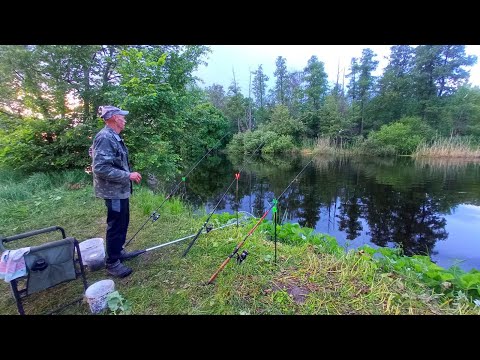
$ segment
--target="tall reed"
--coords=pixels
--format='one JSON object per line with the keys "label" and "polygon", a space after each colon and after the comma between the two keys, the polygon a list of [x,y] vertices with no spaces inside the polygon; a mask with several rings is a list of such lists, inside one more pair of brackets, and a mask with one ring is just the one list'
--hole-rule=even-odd
{"label": "tall reed", "polygon": [[438,157],[461,158],[480,158],[480,149],[477,145],[473,145],[471,138],[467,137],[460,137],[459,136],[446,138],[442,137],[435,138],[431,144],[424,142],[420,144],[412,155],[413,158],[426,157]]}

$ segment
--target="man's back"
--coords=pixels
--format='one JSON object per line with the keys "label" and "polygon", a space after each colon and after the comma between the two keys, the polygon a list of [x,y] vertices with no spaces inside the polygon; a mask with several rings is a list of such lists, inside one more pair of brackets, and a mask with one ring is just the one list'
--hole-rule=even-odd
{"label": "man's back", "polygon": [[119,135],[115,133],[112,129],[106,126],[96,134],[93,144],[92,159],[93,183],[94,184],[95,196],[106,199],[124,199],[129,197],[131,193],[131,183],[129,178],[130,170],[128,159],[128,151]]}

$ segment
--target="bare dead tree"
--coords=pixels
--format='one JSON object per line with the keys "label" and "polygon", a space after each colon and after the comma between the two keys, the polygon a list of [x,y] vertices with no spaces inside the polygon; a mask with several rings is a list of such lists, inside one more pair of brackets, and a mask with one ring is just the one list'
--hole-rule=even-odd
{"label": "bare dead tree", "polygon": [[248,113],[247,117],[248,119],[248,129],[251,130],[252,128],[252,110],[251,103],[252,105],[251,96],[251,77],[252,73],[249,67],[249,91],[248,100],[249,98]]}

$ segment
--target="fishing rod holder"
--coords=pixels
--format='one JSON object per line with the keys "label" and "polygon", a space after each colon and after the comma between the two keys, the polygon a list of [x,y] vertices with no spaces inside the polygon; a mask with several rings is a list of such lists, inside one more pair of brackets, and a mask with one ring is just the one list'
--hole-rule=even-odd
{"label": "fishing rod holder", "polygon": [[239,266],[246,258],[248,254],[248,251],[247,250],[243,250],[243,252],[239,255],[237,252],[237,259],[236,257],[237,263]]}

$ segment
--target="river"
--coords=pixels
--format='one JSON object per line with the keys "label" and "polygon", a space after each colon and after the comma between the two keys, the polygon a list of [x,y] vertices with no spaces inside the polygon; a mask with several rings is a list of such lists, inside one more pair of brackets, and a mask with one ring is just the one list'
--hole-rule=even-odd
{"label": "river", "polygon": [[[480,163],[455,160],[428,160],[417,161],[407,158],[382,159],[372,158],[343,158],[300,156],[275,157],[268,161],[260,159],[233,160],[226,156],[216,155],[208,158],[191,174],[182,190],[184,199],[196,207],[204,208],[209,214],[217,204],[216,213],[246,211],[260,218],[270,208],[273,198],[288,189],[278,201],[280,219],[312,228],[317,232],[332,235],[347,249],[354,249],[366,244],[375,247],[401,247],[406,255],[429,255],[432,261],[445,268],[455,265],[466,271],[480,268]],[[226,191],[241,169],[237,192],[235,182],[228,192]],[[305,167],[304,171],[296,178],[297,174]],[[271,212],[266,218],[271,220]]]}

